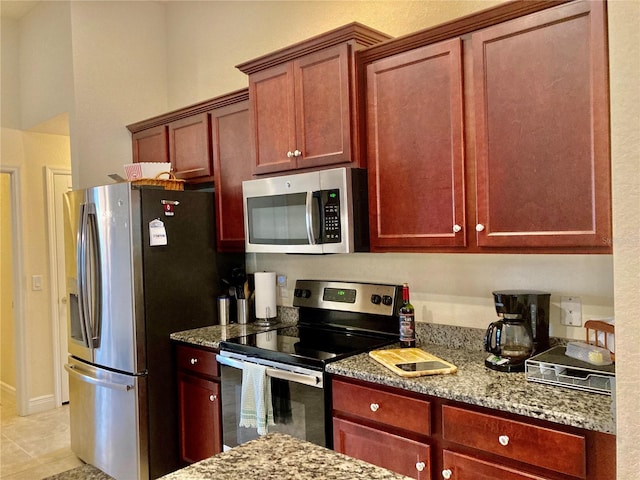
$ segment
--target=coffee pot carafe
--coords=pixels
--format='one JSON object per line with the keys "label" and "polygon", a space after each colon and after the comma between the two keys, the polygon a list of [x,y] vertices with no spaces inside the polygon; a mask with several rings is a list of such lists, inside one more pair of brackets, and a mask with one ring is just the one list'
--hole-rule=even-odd
{"label": "coffee pot carafe", "polygon": [[493,322],[488,326],[485,336],[485,350],[491,354],[485,361],[486,366],[495,370],[507,372],[513,372],[524,371],[526,359],[549,348],[549,332],[548,313],[550,301],[550,294],[542,292],[532,291],[507,290],[493,292],[495,308],[500,320]]}

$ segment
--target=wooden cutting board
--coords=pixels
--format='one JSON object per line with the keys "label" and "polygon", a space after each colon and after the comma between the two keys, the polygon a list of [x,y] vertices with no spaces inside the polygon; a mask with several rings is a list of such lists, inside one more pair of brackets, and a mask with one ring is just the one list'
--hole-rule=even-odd
{"label": "wooden cutting board", "polygon": [[399,348],[395,349],[376,350],[369,352],[370,357],[400,376],[407,377],[415,377],[427,375],[446,374],[454,373],[458,370],[456,366],[437,357],[423,350],[416,348]]}

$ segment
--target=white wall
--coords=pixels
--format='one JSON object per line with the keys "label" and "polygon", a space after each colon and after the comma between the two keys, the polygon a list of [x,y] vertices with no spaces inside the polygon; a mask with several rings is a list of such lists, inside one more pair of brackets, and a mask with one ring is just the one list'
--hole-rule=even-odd
{"label": "white wall", "polygon": [[640,112],[638,108],[640,102],[640,1],[610,1],[608,6],[609,30],[611,113],[614,234],[614,270],[616,330],[616,350],[618,361],[616,366],[617,398],[618,468],[617,479],[637,479],[640,466],[638,451],[640,440],[640,376],[637,368],[640,363],[640,304],[638,297],[640,290]]}
{"label": "white wall", "polygon": [[71,5],[74,99],[74,112],[71,117],[73,181],[74,187],[85,187],[109,183],[108,173],[117,173],[124,176],[123,165],[132,161],[131,138],[125,126],[167,110],[167,85],[165,8],[162,2],[132,2],[72,1]]}

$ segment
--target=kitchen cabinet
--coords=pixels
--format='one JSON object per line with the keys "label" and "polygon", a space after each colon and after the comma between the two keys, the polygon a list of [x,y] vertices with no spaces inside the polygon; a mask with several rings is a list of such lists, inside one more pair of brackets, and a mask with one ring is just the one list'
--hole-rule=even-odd
{"label": "kitchen cabinet", "polygon": [[168,133],[166,125],[160,125],[132,133],[133,159],[133,163],[144,162],[156,162],[160,163],[165,162],[169,163]]}
{"label": "kitchen cabinet", "polygon": [[342,165],[360,166],[358,142],[359,137],[356,104],[356,91],[354,54],[357,50],[390,38],[386,35],[357,23],[353,23],[243,64],[236,67],[249,75],[249,88],[253,151],[253,173],[257,175],[279,173],[293,170]]}
{"label": "kitchen cabinet", "polygon": [[465,224],[464,186],[462,41],[458,38],[393,55],[367,65],[367,126],[370,211],[370,236],[373,250],[399,247],[466,246],[466,236],[460,232]]}
{"label": "kitchen cabinet", "polygon": [[170,161],[173,173],[179,178],[185,179],[189,188],[210,188],[212,181],[215,186],[217,248],[219,252],[244,252],[244,230],[242,200],[242,181],[252,178],[249,113],[248,100],[248,89],[243,89],[140,122],[127,126],[132,133],[134,161]]}
{"label": "kitchen cabinet", "polygon": [[553,2],[513,2],[359,52],[358,61],[366,70],[366,105],[365,118],[370,186],[371,251],[443,251],[537,253],[611,253],[611,179],[610,175],[608,90],[605,3],[578,1],[557,5]]}
{"label": "kitchen cabinet", "polygon": [[477,186],[477,242],[480,247],[551,247],[574,246],[601,248],[611,246],[610,164],[606,24],[604,3],[598,2],[575,2],[483,30],[472,35]]}
{"label": "kitchen cabinet", "polygon": [[[431,446],[419,436],[417,440],[406,437],[406,432],[418,433],[425,437],[430,433],[431,427],[430,403],[405,396],[368,387],[335,380],[332,382],[333,398],[333,446],[334,450],[410,477],[422,480],[431,478]],[[352,418],[370,420],[374,427]]]}
{"label": "kitchen cabinet", "polygon": [[242,188],[242,181],[252,179],[251,163],[249,160],[251,156],[249,112],[248,100],[244,97],[241,101],[224,106],[211,111],[211,130],[216,206],[216,215],[217,243],[218,251],[225,252],[244,252],[245,245],[244,236],[244,222]]}
{"label": "kitchen cabinet", "polygon": [[193,463],[212,456],[222,451],[221,407],[220,382],[220,374],[215,351],[177,344],[176,349],[176,355],[178,371],[180,452],[181,460],[188,463]]}
{"label": "kitchen cabinet", "polygon": [[170,161],[172,165],[174,175],[178,178],[186,179],[195,178],[209,178],[213,175],[209,130],[208,113],[204,112],[173,121],[168,124]]}
{"label": "kitchen cabinet", "polygon": [[554,480],[615,478],[615,436],[502,412],[354,379],[334,376],[332,380],[332,406],[335,450],[416,479],[486,480],[499,478],[506,480]]}

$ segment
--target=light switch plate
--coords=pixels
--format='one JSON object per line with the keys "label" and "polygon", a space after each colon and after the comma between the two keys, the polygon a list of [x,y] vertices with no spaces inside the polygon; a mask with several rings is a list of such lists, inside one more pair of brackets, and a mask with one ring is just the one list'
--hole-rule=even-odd
{"label": "light switch plate", "polygon": [[560,309],[561,307],[561,325],[581,327],[582,325],[581,299],[579,297],[569,296],[563,296],[561,299]]}

